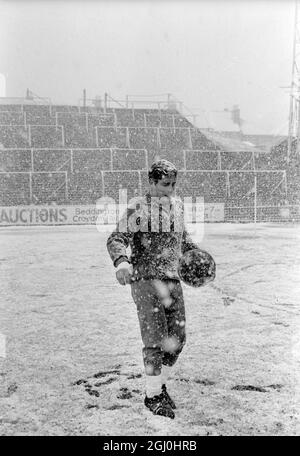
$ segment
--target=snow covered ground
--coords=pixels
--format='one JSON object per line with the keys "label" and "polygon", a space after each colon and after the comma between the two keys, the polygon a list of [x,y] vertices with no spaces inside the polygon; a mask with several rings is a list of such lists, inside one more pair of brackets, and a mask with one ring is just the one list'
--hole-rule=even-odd
{"label": "snow covered ground", "polygon": [[106,250],[107,233],[99,233],[94,226],[31,227],[0,228],[0,275],[1,279],[0,332],[6,336],[6,357],[0,357],[0,435],[150,435],[188,436],[194,435],[295,435],[300,433],[299,411],[300,397],[300,248],[300,231],[297,225],[264,224],[256,226],[249,224],[206,224],[202,246],[214,256],[217,264],[217,277],[214,283],[198,290],[184,286],[187,318],[187,343],[174,369],[169,389],[178,406],[175,420],[154,416],[143,406],[144,386],[140,336],[135,306],[131,298],[129,286],[123,288],[115,281],[114,270]]}

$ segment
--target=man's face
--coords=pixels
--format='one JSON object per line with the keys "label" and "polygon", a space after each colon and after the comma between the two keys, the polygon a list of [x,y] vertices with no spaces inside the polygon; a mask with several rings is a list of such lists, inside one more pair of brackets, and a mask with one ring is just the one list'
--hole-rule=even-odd
{"label": "man's face", "polygon": [[155,183],[154,181],[150,181],[150,188],[151,196],[162,197],[164,196],[171,197],[174,195],[175,191],[176,181],[176,177],[164,177],[161,179],[157,181],[159,182]]}

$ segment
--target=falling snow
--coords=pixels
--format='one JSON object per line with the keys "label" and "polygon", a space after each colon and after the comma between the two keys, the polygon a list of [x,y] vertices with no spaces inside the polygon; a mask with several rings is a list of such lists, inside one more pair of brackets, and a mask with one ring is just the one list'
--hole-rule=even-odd
{"label": "falling snow", "polygon": [[[0,435],[299,435],[300,370],[299,237],[298,227],[290,223],[299,220],[300,168],[295,142],[288,162],[286,140],[268,150],[212,132],[203,133],[180,115],[162,111],[157,115],[136,111],[134,123],[127,109],[116,109],[114,113],[83,112],[77,107],[46,106],[28,105],[21,112],[17,105],[0,109],[1,204],[0,270],[2,295],[0,306],[0,336],[5,342],[5,356],[0,357]],[[148,187],[147,165],[161,155],[175,161],[178,168],[178,196],[204,197],[206,203],[225,203],[225,221],[270,222],[265,224],[214,224],[193,226],[193,238],[185,239],[185,244],[201,242],[217,261],[216,280],[200,290],[183,285],[187,319],[178,319],[175,324],[187,332],[187,343],[172,373],[169,388],[178,405],[174,422],[153,416],[144,408],[144,373],[140,332],[136,309],[128,286],[120,287],[115,278],[115,271],[106,252],[106,226],[101,234],[94,226],[34,227],[2,227],[13,223],[44,224],[66,223],[66,205],[93,205],[102,197],[111,197],[118,201],[119,190],[126,189],[128,198],[141,197]],[[152,275],[170,279],[177,277],[179,243],[174,237],[161,245],[161,234],[140,234],[139,252]],[[171,287],[158,280],[153,283],[167,312],[172,303]],[[179,340],[171,335],[162,340],[164,350],[172,354],[179,348]],[[96,216],[86,213],[78,214],[78,223],[95,223]],[[112,223],[116,213],[103,211],[103,223]],[[133,221],[133,226],[143,225],[143,208]],[[146,272],[133,267],[133,280],[139,280]],[[167,218],[163,207],[162,217],[154,227],[158,231]],[[174,203],[171,222],[182,215]],[[151,365],[146,365],[148,375],[160,373]],[[269,223],[274,221],[287,222],[283,225]]]}
{"label": "falling snow", "polygon": [[139,325],[129,286],[121,287],[115,280],[113,267],[108,258],[105,245],[107,235],[99,233],[94,227],[62,227],[2,228],[0,268],[2,290],[0,330],[7,338],[7,358],[0,358],[0,433],[6,435],[27,434],[40,435],[299,435],[300,366],[299,251],[299,231],[297,226],[269,224],[262,225],[208,224],[205,231],[204,247],[212,253],[218,265],[218,276],[214,282],[201,289],[184,286],[187,343],[171,375],[169,390],[177,403],[176,419],[171,421],[151,414],[144,407],[144,374]]}

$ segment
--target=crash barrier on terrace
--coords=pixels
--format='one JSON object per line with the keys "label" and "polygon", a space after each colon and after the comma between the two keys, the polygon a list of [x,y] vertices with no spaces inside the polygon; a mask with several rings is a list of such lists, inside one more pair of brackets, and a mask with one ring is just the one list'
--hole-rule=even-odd
{"label": "crash barrier on terrace", "polygon": [[116,198],[120,189],[127,188],[128,197],[144,194],[148,185],[147,170],[154,158],[165,158],[175,163],[179,171],[178,182],[178,196],[204,197],[207,204],[224,204],[224,221],[240,221],[297,220],[299,197],[299,167],[287,165],[284,151],[278,150],[276,154],[258,151],[223,150],[219,143],[209,138],[176,110],[157,109],[117,108],[97,109],[89,107],[42,105],[0,105],[0,203],[1,207],[13,207],[17,205],[94,205],[98,198],[105,196]]}

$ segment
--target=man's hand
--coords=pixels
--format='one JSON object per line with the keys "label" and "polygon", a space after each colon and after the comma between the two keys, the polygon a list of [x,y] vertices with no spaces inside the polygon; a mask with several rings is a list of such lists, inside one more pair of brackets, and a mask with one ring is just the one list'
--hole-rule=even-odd
{"label": "man's hand", "polygon": [[130,283],[131,281],[132,274],[133,270],[132,265],[126,261],[124,261],[120,263],[116,269],[116,277],[118,281],[121,285],[125,285]]}

